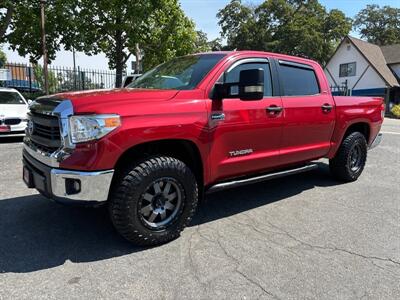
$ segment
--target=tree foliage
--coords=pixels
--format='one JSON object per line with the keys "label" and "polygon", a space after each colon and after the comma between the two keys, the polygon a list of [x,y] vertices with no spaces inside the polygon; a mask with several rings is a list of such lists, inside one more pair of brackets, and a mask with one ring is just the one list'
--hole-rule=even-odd
{"label": "tree foliage", "polygon": [[[13,9],[13,15],[9,27],[9,33],[4,37],[12,49],[22,56],[29,56],[31,62],[36,63],[42,56],[42,46],[40,20],[40,0],[16,0],[12,1]],[[55,59],[56,52],[60,50],[62,45],[67,49],[71,49],[73,42],[73,38],[76,33],[76,6],[77,0],[46,0],[46,40],[49,62]]]}
{"label": "tree foliage", "polygon": [[325,63],[332,53],[340,40],[349,33],[351,26],[351,20],[345,17],[344,13],[336,9],[328,11],[316,0],[268,0],[257,6],[244,5],[241,0],[233,0],[217,13],[222,36],[227,39],[227,48],[231,49],[244,50],[248,49],[277,52],[308,57]]}
{"label": "tree foliage", "polygon": [[7,61],[7,58],[5,53],[0,49],[0,68],[2,68]]}
{"label": "tree foliage", "polygon": [[[198,38],[193,21],[186,17],[179,4],[178,0],[145,0],[137,1],[115,0],[46,0],[46,39],[49,63],[55,59],[56,54],[62,47],[67,50],[75,49],[84,52],[89,55],[104,53],[108,59],[110,68],[115,69],[117,73],[116,84],[121,84],[123,70],[128,59],[133,54],[140,59],[144,58],[144,66],[148,68],[175,56],[187,54],[195,51],[203,41]],[[22,56],[29,56],[31,62],[36,63],[42,56],[42,50],[40,20],[40,0],[4,0],[0,6],[3,10],[0,16],[0,28],[5,23],[6,7],[11,7],[13,14],[8,26],[9,30],[5,37],[11,48],[16,51]]]}
{"label": "tree foliage", "polygon": [[4,41],[5,36],[10,23],[14,12],[14,2],[16,1],[8,0],[4,0],[0,1],[0,43]]}
{"label": "tree foliage", "polygon": [[360,34],[362,38],[366,39],[370,42],[379,45],[387,45],[400,43],[400,9],[387,6],[380,7],[379,5],[368,5],[355,16],[354,27]]}
{"label": "tree foliage", "polygon": [[145,0],[141,1],[107,0],[94,1],[90,0],[79,0],[79,23],[78,28],[79,36],[85,45],[91,45],[94,52],[103,52],[109,60],[109,66],[116,69],[117,75],[116,84],[120,85],[122,71],[131,54],[135,54],[139,61],[143,56],[145,68],[148,68],[175,56],[190,53],[195,49],[196,33],[193,22],[185,16],[177,0]]}

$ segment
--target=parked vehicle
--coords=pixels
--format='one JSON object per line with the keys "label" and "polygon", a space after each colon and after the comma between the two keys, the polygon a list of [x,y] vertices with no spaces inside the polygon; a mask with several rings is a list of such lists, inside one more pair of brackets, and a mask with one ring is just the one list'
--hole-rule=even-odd
{"label": "parked vehicle", "polygon": [[124,77],[123,82],[121,87],[123,88],[126,87],[133,82],[142,75],[140,74],[134,74],[132,75],[128,75]]}
{"label": "parked vehicle", "polygon": [[25,134],[25,130],[27,122],[28,103],[25,99],[17,90],[9,88],[0,88],[0,137],[22,136]]}
{"label": "parked vehicle", "polygon": [[383,98],[369,97],[333,97],[322,69],[315,61],[271,53],[245,51],[241,52],[218,52],[180,57],[159,66],[143,75],[126,88],[102,91],[66,93],[38,99],[30,107],[28,133],[24,141],[23,159],[24,169],[23,176],[28,187],[35,188],[47,197],[65,203],[107,203],[112,221],[118,232],[129,241],[139,245],[154,245],[167,242],[177,237],[192,218],[199,200],[207,193],[315,169],[317,165],[311,161],[324,157],[328,158],[332,174],[341,181],[356,181],[364,169],[368,149],[376,146],[381,140],[380,130],[384,112]]}

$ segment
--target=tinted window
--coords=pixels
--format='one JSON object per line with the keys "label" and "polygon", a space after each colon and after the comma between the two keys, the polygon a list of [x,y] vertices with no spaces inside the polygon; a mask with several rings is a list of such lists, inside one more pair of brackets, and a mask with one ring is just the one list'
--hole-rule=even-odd
{"label": "tinted window", "polygon": [[354,61],[353,63],[349,63],[343,64],[340,65],[339,77],[344,77],[355,76],[356,74],[356,64]]}
{"label": "tinted window", "polygon": [[[270,68],[268,63],[244,63],[240,65],[239,65],[227,73],[225,77],[225,83],[234,83],[239,82],[240,73],[242,70],[257,69],[263,69],[264,71],[264,96],[272,96],[272,88],[271,73]],[[237,89],[237,94],[239,90],[238,86],[234,86],[233,88],[232,86],[231,92],[235,92]]]}
{"label": "tinted window", "polygon": [[283,86],[285,96],[306,95],[314,95],[319,93],[319,87],[317,79],[315,74],[312,69],[296,67],[287,65],[280,64],[280,73],[281,83]]}
{"label": "tinted window", "polygon": [[127,86],[129,88],[160,89],[166,89],[187,90],[194,89],[210,71],[226,54],[203,54],[201,55],[192,55],[183,57],[179,57],[160,65],[146,73]]}
{"label": "tinted window", "polygon": [[26,104],[19,94],[15,92],[12,92],[0,91],[0,104]]}

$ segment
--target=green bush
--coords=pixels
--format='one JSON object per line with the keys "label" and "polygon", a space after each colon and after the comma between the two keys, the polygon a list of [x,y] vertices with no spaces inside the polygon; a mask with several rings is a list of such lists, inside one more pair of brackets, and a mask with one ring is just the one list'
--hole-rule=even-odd
{"label": "green bush", "polygon": [[391,112],[395,117],[400,118],[400,104],[396,104],[398,105],[394,105],[391,110]]}

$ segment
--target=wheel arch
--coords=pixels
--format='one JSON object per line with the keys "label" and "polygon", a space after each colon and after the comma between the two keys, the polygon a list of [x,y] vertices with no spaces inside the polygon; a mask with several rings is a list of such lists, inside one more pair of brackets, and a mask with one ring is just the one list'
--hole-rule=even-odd
{"label": "wheel arch", "polygon": [[349,135],[354,132],[359,132],[363,134],[368,144],[370,139],[370,134],[371,130],[370,125],[368,122],[361,121],[359,122],[355,122],[348,126],[341,140],[341,144],[345,138]]}
{"label": "wheel arch", "polygon": [[198,146],[193,141],[185,139],[167,139],[163,140],[154,140],[135,145],[124,151],[117,161],[114,168],[117,172],[133,162],[155,155],[171,156],[184,162],[193,172],[198,182],[200,189],[203,185],[204,181],[204,163]]}

